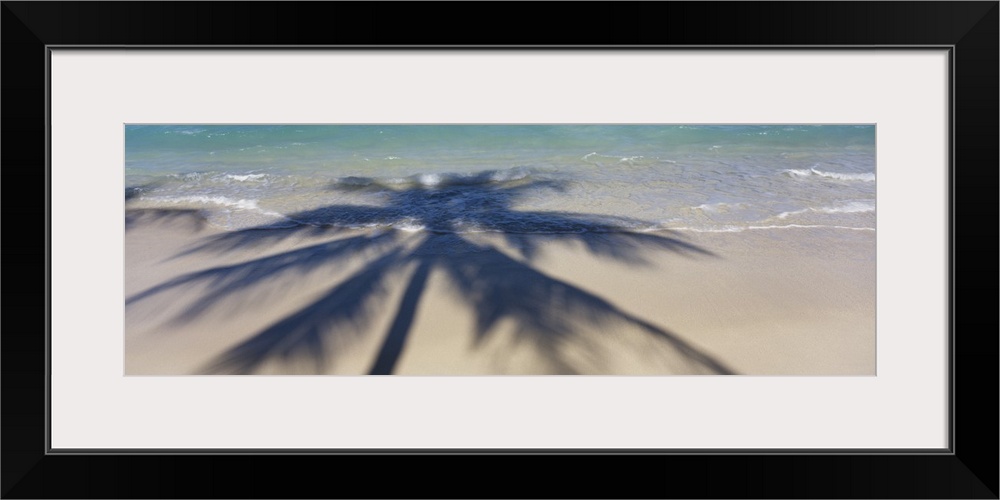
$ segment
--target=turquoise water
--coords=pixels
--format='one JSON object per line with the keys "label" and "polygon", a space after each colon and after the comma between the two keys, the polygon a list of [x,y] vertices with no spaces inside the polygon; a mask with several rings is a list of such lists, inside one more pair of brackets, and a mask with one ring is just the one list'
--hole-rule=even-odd
{"label": "turquoise water", "polygon": [[356,227],[394,227],[414,231],[498,231],[527,233],[632,230],[748,231],[820,226],[850,230],[875,230],[875,126],[862,125],[339,125],[125,125],[124,179],[127,208],[194,208],[202,211],[210,223],[224,229],[305,224]]}

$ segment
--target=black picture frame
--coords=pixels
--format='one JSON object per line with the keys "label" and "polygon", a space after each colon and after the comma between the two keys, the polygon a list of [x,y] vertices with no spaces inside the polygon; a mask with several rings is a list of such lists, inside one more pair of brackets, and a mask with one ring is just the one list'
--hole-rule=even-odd
{"label": "black picture frame", "polygon": [[[996,274],[983,271],[996,256],[998,145],[998,26],[1000,2],[689,2],[557,4],[546,10],[538,4],[455,3],[187,2],[2,2],[3,134],[2,163],[6,180],[4,221],[8,236],[2,250],[9,269],[39,270],[25,278],[10,273],[2,345],[2,494],[4,498],[374,497],[512,497],[861,498],[998,498],[997,318],[992,307],[978,308],[975,301],[992,304]],[[952,72],[950,262],[951,446],[947,453],[726,453],[643,454],[626,451],[591,453],[510,451],[323,454],[221,452],[52,454],[47,442],[50,250],[48,182],[48,47],[313,47],[386,45],[400,47],[586,47],[612,50],[616,47],[713,47],[858,48],[949,47]],[[374,471],[383,480],[367,481],[367,471]]]}

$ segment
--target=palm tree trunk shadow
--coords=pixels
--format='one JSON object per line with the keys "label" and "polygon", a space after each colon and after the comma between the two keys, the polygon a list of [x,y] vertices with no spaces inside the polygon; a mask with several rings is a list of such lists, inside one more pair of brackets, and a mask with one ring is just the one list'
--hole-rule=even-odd
{"label": "palm tree trunk shadow", "polygon": [[409,282],[399,305],[394,319],[372,367],[369,371],[369,375],[388,375],[393,373],[409,334],[420,298],[425,288],[431,266],[430,261],[421,261]]}

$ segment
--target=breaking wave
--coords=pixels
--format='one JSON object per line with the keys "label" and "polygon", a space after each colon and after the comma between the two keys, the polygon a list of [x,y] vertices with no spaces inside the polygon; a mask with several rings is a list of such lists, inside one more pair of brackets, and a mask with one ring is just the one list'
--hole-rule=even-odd
{"label": "breaking wave", "polygon": [[792,177],[806,177],[815,176],[846,181],[850,181],[875,182],[875,172],[861,173],[848,173],[828,172],[819,170],[813,167],[809,169],[787,169],[782,172]]}
{"label": "breaking wave", "polygon": [[776,217],[782,219],[792,216],[807,213],[837,214],[842,213],[862,213],[875,211],[875,204],[872,202],[864,202],[856,201],[837,206],[829,207],[817,207],[819,208],[810,207],[805,209],[781,213]]}

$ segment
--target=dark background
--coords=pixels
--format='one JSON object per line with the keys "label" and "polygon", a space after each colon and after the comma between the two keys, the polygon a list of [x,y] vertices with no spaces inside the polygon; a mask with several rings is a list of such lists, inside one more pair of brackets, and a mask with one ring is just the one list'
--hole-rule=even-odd
{"label": "dark background", "polygon": [[[0,11],[2,98],[3,223],[7,238],[1,250],[9,272],[2,331],[2,494],[4,498],[148,498],[513,497],[852,498],[998,498],[998,376],[996,294],[998,151],[998,2],[778,2],[508,3],[142,2],[4,2]],[[874,454],[866,452],[822,452],[815,454],[649,454],[493,452],[486,457],[436,453],[334,455],[105,453],[93,455],[46,454],[46,363],[48,262],[46,132],[46,46],[125,45],[255,45],[579,45],[790,46],[954,46],[952,214],[953,405],[953,454]]]}

